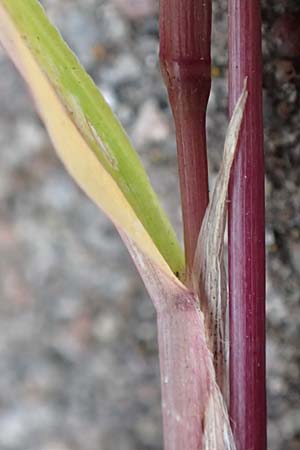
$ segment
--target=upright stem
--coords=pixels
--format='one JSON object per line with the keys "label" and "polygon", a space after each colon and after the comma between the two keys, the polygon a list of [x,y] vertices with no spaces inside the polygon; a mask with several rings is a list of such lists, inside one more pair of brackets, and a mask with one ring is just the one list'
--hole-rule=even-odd
{"label": "upright stem", "polygon": [[266,398],[265,375],[265,254],[264,231],[264,167],[262,113],[262,73],[260,0],[229,0],[229,104],[231,113],[242,89],[244,79],[248,76],[248,89],[249,93],[236,161],[233,168],[229,198],[229,274],[230,308],[230,411],[233,430],[238,450],[266,450]]}
{"label": "upright stem", "polygon": [[160,0],[160,60],[162,72],[167,89],[176,127],[176,133],[184,231],[184,235],[187,270],[187,278],[191,273],[196,245],[202,221],[208,202],[208,177],[206,147],[205,117],[211,82],[211,67],[210,52],[211,30],[211,0]]}

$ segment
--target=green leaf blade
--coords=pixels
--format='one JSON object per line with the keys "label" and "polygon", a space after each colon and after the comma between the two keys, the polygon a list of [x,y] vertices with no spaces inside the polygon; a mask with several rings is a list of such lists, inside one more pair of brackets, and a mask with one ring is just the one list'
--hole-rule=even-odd
{"label": "green leaf blade", "polygon": [[72,120],[97,158],[116,182],[158,249],[174,273],[182,273],[184,269],[184,262],[182,250],[171,225],[160,205],[143,167],[124,130],[90,77],[85,71],[53,25],[48,20],[38,0],[0,0],[5,9],[15,24],[26,45],[54,88],[60,99],[68,111]]}

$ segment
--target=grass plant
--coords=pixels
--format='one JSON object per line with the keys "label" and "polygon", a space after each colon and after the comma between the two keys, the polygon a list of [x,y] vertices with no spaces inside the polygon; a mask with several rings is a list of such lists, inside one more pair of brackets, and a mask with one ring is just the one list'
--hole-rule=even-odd
{"label": "grass plant", "polygon": [[[114,224],[130,253],[156,309],[161,377],[164,442],[165,450],[263,450],[265,445],[264,322],[264,248],[263,168],[261,103],[261,71],[259,2],[230,1],[230,108],[231,118],[225,141],[223,162],[209,202],[205,120],[211,84],[211,2],[191,0],[160,0],[160,62],[175,122],[184,230],[184,251],[180,245],[174,231],[125,132],[91,79],[51,23],[37,0],[0,0],[0,41],[25,80],[55,148],[69,173],[90,198],[96,203]],[[227,346],[226,326],[227,286],[223,255],[228,189],[231,167],[239,145],[231,179],[229,212],[230,345],[230,406],[234,435],[231,429],[227,405],[229,383],[226,358]]]}

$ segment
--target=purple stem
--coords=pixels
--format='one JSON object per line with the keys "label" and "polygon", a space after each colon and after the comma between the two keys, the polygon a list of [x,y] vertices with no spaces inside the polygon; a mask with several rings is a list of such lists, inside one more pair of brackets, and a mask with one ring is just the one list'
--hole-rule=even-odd
{"label": "purple stem", "polygon": [[248,77],[248,89],[249,93],[236,161],[233,167],[229,197],[229,270],[230,322],[230,412],[233,431],[237,445],[237,450],[266,450],[266,396],[265,373],[265,257],[264,224],[264,169],[262,107],[262,72],[260,0],[229,0],[229,108],[231,113],[241,91],[245,77]]}
{"label": "purple stem", "polygon": [[211,32],[211,0],[160,0],[160,62],[164,79],[168,92],[175,123],[183,217],[185,250],[187,267],[187,279],[190,276],[198,237],[202,221],[208,202],[208,172],[207,165],[205,120],[207,105],[211,84],[211,63],[210,54]]}

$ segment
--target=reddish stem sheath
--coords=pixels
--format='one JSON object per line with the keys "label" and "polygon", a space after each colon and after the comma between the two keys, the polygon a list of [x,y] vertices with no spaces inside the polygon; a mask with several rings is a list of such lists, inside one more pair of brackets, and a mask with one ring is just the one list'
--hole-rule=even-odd
{"label": "reddish stem sheath", "polygon": [[205,118],[211,83],[211,67],[210,52],[211,30],[211,0],[160,0],[160,60],[162,72],[167,89],[175,123],[183,217],[185,249],[187,268],[187,279],[191,273],[196,245],[202,221],[208,202],[208,173],[207,164]]}
{"label": "reddish stem sheath", "polygon": [[232,174],[229,198],[229,274],[230,308],[230,411],[233,430],[238,450],[266,450],[266,398],[265,375],[265,254],[264,231],[264,167],[262,113],[262,74],[260,0],[229,0],[229,104],[231,113],[241,91],[244,79],[248,76],[248,87],[249,93],[240,140],[240,144]]}
{"label": "reddish stem sheath", "polygon": [[162,397],[163,426],[164,430],[164,450],[202,450],[204,420],[202,415],[207,405],[209,394],[209,374],[207,370],[207,347],[204,339],[205,333],[203,321],[192,298],[189,304],[185,299],[171,305],[163,311],[158,311],[158,331]]}

